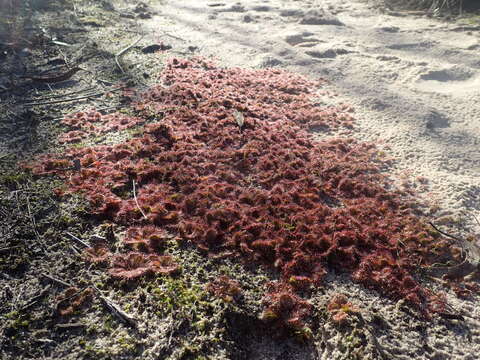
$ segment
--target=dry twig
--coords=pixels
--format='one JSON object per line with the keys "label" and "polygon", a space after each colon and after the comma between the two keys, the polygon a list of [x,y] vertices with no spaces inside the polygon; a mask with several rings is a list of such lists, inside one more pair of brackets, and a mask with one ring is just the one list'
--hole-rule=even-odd
{"label": "dry twig", "polygon": [[35,218],[32,214],[31,212],[31,208],[29,198],[29,196],[26,197],[27,205],[27,209],[29,217],[32,223],[34,232],[37,239],[44,252],[46,251],[46,247],[42,240],[40,235],[37,229],[37,226]]}
{"label": "dry twig", "polygon": [[50,275],[43,273],[41,273],[42,276],[62,286],[67,287],[72,287],[74,286],[60,279],[54,277]]}
{"label": "dry twig", "polygon": [[58,94],[44,97],[32,99],[33,98],[28,99],[24,99],[24,102],[32,102],[48,100],[55,98],[60,98],[79,93],[86,92],[90,91],[95,90],[95,87],[89,87],[83,89],[66,93],[62,94]]}
{"label": "dry twig", "polygon": [[136,194],[135,180],[132,180],[133,186],[133,193],[135,202],[139,210],[144,218],[147,219],[147,217],[139,205],[138,200]]}
{"label": "dry twig", "polygon": [[112,92],[118,90],[116,89],[111,89],[111,90],[94,93],[83,96],[65,99],[59,100],[42,102],[26,103],[23,105],[27,106],[48,105],[74,101],[79,100],[88,99],[95,96],[100,96],[105,94],[108,92]]}
{"label": "dry twig", "polygon": [[28,309],[34,305],[47,294],[50,289],[51,285],[48,285],[44,287],[39,294],[30,299],[31,300],[19,309],[23,311]]}
{"label": "dry twig", "polygon": [[109,299],[102,295],[101,291],[97,288],[94,285],[93,288],[97,293],[105,307],[115,316],[121,321],[126,324],[134,328],[138,327],[137,326],[137,322],[135,318],[134,318],[130,315],[124,312],[119,306],[114,303]]}
{"label": "dry twig", "polygon": [[91,246],[88,244],[87,243],[76,236],[69,232],[66,232],[67,236],[68,235],[74,240],[78,243],[87,248],[88,248]]}
{"label": "dry twig", "polygon": [[444,232],[434,225],[433,222],[429,222],[429,223],[436,231],[445,236],[458,241],[460,242],[464,241],[454,236]]}
{"label": "dry twig", "polygon": [[143,36],[142,36],[139,38],[134,42],[128,46],[121,50],[116,54],[115,55],[115,61],[118,67],[123,74],[125,72],[120,64],[119,59],[120,57],[132,48],[139,42],[143,39]]}

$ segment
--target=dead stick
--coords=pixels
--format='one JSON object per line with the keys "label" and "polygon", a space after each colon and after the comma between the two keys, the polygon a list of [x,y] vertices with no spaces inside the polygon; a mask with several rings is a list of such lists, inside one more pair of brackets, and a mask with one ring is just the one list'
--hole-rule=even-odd
{"label": "dead stick", "polygon": [[76,323],[67,323],[57,324],[54,326],[58,329],[72,329],[77,328],[84,327],[87,325],[78,322]]}
{"label": "dead stick", "polygon": [[47,294],[51,286],[52,285],[48,285],[42,289],[40,293],[32,298],[31,298],[29,302],[23,306],[19,309],[23,311],[28,309],[34,305],[42,298]]}
{"label": "dead stick", "polygon": [[91,246],[79,238],[69,232],[66,232],[66,234],[70,236],[73,240],[77,241],[77,242],[85,247],[89,248]]}
{"label": "dead stick", "polygon": [[74,286],[64,281],[47,274],[43,273],[41,273],[41,275],[52,281],[65,287],[72,287]]}
{"label": "dead stick", "polygon": [[135,201],[136,204],[141,213],[145,219],[148,219],[143,211],[139,205],[136,194],[135,181],[136,180],[132,180],[133,184],[133,193]]}
{"label": "dead stick", "polygon": [[107,93],[107,92],[116,91],[114,90],[108,90],[110,91],[106,91],[95,93],[90,94],[83,96],[77,97],[60,100],[45,102],[27,103],[23,105],[28,106],[47,105],[53,104],[56,104],[66,102],[74,101],[78,100],[87,99],[91,97],[103,95]]}
{"label": "dead stick", "polygon": [[134,42],[125,48],[121,50],[116,54],[115,55],[115,61],[118,67],[123,74],[124,72],[124,71],[121,65],[120,66],[119,58],[129,50],[132,48],[139,42],[143,39],[143,36],[142,36],[139,38]]}
{"label": "dead stick", "polygon": [[74,246],[72,245],[70,245],[70,250],[71,248],[73,252],[78,255],[81,255],[81,251]]}
{"label": "dead stick", "polygon": [[108,310],[112,312],[112,314],[116,316],[119,320],[132,327],[135,328],[137,327],[137,321],[130,315],[124,312],[119,306],[114,303],[109,299],[103,296],[101,292],[97,287],[93,286],[92,287],[97,293],[103,303]]}
{"label": "dead stick", "polygon": [[429,222],[429,223],[436,231],[445,236],[458,241],[462,242],[463,240],[460,239],[454,236],[444,232],[438,228],[432,223],[434,222]]}
{"label": "dead stick", "polygon": [[31,221],[33,225],[34,232],[38,241],[40,245],[44,251],[45,252],[46,247],[42,240],[41,239],[40,234],[38,233],[36,221],[34,217],[31,212],[29,197],[29,196],[26,197],[27,203],[27,210]]}
{"label": "dead stick", "polygon": [[90,87],[76,91],[70,92],[63,94],[58,94],[40,98],[32,99],[33,98],[28,99],[24,99],[25,102],[30,102],[47,100],[55,98],[59,98],[64,97],[71,95],[80,93],[90,91],[95,89],[95,87]]}
{"label": "dead stick", "polygon": [[[118,105],[116,106],[112,106],[101,108],[95,109],[95,110],[100,112],[101,111],[111,110],[115,109],[116,110],[120,109],[124,107],[123,105]],[[69,114],[65,114],[65,115],[51,119],[55,121],[62,120]]]}

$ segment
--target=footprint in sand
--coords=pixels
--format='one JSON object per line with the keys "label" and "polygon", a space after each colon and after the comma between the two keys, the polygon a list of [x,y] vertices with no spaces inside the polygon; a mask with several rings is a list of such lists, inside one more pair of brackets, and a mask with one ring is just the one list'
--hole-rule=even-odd
{"label": "footprint in sand", "polygon": [[380,27],[376,27],[375,30],[379,32],[395,33],[399,32],[400,28],[395,26],[382,26]]}
{"label": "footprint in sand", "polygon": [[459,96],[469,92],[480,92],[480,76],[470,69],[458,66],[439,70],[430,70],[420,75],[415,85],[418,89],[424,91],[451,95],[454,96]]}
{"label": "footprint in sand", "polygon": [[214,8],[215,7],[222,7],[226,5],[225,3],[217,2],[213,2],[211,3],[207,3],[207,6],[210,7]]}
{"label": "footprint in sand", "polygon": [[439,128],[445,128],[450,127],[450,120],[445,115],[433,110],[432,110],[425,116],[426,124],[425,124],[427,129],[432,130]]}
{"label": "footprint in sand", "polygon": [[333,48],[329,46],[327,47],[314,49],[304,52],[308,55],[312,57],[320,59],[325,58],[335,58],[339,55],[343,55],[348,54],[353,52],[342,48]]}
{"label": "footprint in sand", "polygon": [[320,50],[310,51],[306,51],[306,54],[312,57],[317,58],[335,58],[337,55],[336,51],[332,49],[326,49],[328,50],[318,51]]}
{"label": "footprint in sand", "polygon": [[285,37],[285,41],[290,45],[293,46],[308,47],[312,47],[324,41],[322,41],[316,38],[312,37],[314,34],[310,32],[301,32],[303,33],[288,35]]}
{"label": "footprint in sand", "polygon": [[265,55],[260,55],[257,60],[255,66],[255,67],[262,68],[270,68],[278,66],[281,66],[283,63],[283,61],[269,54]]}
{"label": "footprint in sand", "polygon": [[322,10],[310,10],[303,16],[299,23],[303,25],[325,25],[346,26],[339,19],[330,13],[326,11]]}
{"label": "footprint in sand", "polygon": [[299,9],[285,9],[281,11],[280,11],[279,15],[282,17],[300,17],[304,15],[304,11],[303,11]]}
{"label": "footprint in sand", "polygon": [[242,13],[247,11],[243,5],[239,4],[235,4],[227,7],[225,3],[214,2],[214,3],[207,4],[208,7],[215,9],[216,12],[231,12]]}
{"label": "footprint in sand", "polygon": [[272,10],[272,7],[264,5],[256,5],[251,7],[251,10],[258,12],[268,12]]}
{"label": "footprint in sand", "polygon": [[469,79],[473,76],[473,72],[463,68],[457,67],[452,67],[454,68],[439,70],[432,70],[425,73],[420,76],[420,80],[432,80],[441,82],[456,81],[464,81]]}
{"label": "footprint in sand", "polygon": [[429,49],[435,46],[435,42],[420,42],[418,43],[410,43],[394,44],[387,46],[388,49],[397,50],[401,50],[414,51],[418,50],[420,51],[424,51],[425,49]]}
{"label": "footprint in sand", "polygon": [[242,22],[247,23],[249,23],[256,22],[256,21],[253,16],[247,13],[248,14],[243,15],[242,20]]}
{"label": "footprint in sand", "polygon": [[380,61],[387,61],[391,62],[400,63],[401,61],[401,59],[395,56],[389,55],[378,55],[374,58]]}
{"label": "footprint in sand", "polygon": [[331,59],[336,57],[339,55],[343,55],[348,54],[354,52],[341,47],[331,45],[333,44],[328,44],[324,41],[314,37],[314,33],[310,32],[302,32],[302,33],[287,35],[284,39],[288,44],[294,47],[311,48],[304,53],[313,58],[320,59]]}

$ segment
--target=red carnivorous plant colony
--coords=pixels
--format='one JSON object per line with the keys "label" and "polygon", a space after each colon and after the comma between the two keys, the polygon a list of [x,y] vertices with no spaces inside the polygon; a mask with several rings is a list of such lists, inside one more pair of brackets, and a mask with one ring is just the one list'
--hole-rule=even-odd
{"label": "red carnivorous plant colony", "polygon": [[[265,318],[298,330],[305,325],[312,307],[304,297],[308,289],[319,286],[328,269],[350,273],[354,280],[394,298],[405,300],[427,314],[436,298],[412,277],[415,269],[449,253],[447,241],[427,231],[405,194],[394,189],[383,171],[386,164],[379,159],[374,145],[347,139],[316,140],[314,130],[352,126],[353,118],[346,112],[334,107],[322,108],[315,105],[315,92],[320,84],[278,69],[254,70],[220,68],[200,57],[189,60],[171,59],[161,75],[161,83],[136,96],[133,102],[136,118],[118,114],[102,115],[94,110],[67,116],[63,122],[72,130],[61,137],[63,142],[75,142],[87,136],[142,125],[144,130],[118,145],[69,148],[60,156],[44,155],[30,167],[36,175],[55,174],[65,177],[67,192],[81,192],[89,201],[94,215],[128,227],[124,241],[131,249],[130,253],[112,255],[106,248],[96,247],[89,250],[91,260],[109,262],[111,277],[131,279],[150,273],[172,273],[178,269],[172,258],[162,254],[167,240],[174,236],[192,242],[201,252],[225,256],[240,255],[244,261],[277,269],[281,280],[271,285],[265,299]],[[81,171],[57,171],[70,166],[75,158],[81,161]],[[238,123],[238,113],[244,117]],[[131,187],[136,186],[136,197]]]}

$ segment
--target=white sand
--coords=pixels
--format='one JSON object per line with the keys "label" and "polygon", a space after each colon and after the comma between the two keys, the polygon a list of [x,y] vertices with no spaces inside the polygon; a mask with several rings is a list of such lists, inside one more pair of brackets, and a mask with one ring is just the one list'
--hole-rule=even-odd
{"label": "white sand", "polygon": [[[217,57],[224,66],[259,67],[277,66],[316,78],[322,77],[332,81],[326,88],[339,96],[326,96],[324,100],[327,104],[343,102],[353,104],[356,110],[357,128],[352,136],[369,141],[383,141],[390,146],[389,154],[397,160],[394,170],[401,181],[414,180],[420,175],[428,180],[428,186],[422,188],[416,181],[414,185],[429,200],[441,208],[432,219],[450,215],[464,222],[462,231],[479,234],[480,228],[467,214],[480,214],[480,26],[466,29],[459,25],[424,17],[392,16],[382,13],[359,0],[280,0],[262,1],[244,0],[236,2],[224,0],[168,0],[157,6],[158,14],[147,22],[151,42],[160,40],[173,46],[172,54],[195,54]],[[450,321],[438,320],[426,325],[397,309],[394,302],[382,299],[358,286],[334,280],[326,289],[352,293],[351,299],[365,310],[365,318],[369,317],[375,309],[387,321],[388,327],[378,329],[376,335],[389,358],[408,359],[480,359],[480,313],[478,301],[461,301],[449,296],[454,309],[465,314],[465,321]],[[343,341],[337,330],[326,325],[324,335],[324,343],[318,345],[318,356],[323,359],[342,358],[337,345]],[[163,31],[180,39],[166,35]]]}

